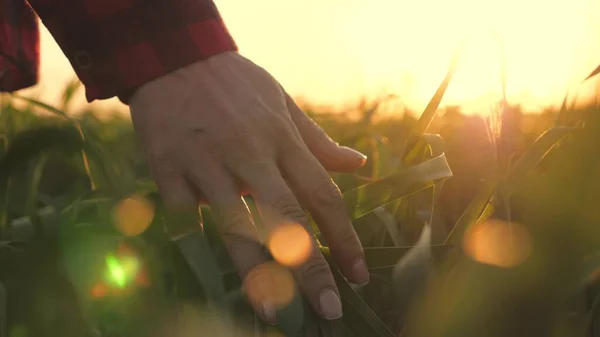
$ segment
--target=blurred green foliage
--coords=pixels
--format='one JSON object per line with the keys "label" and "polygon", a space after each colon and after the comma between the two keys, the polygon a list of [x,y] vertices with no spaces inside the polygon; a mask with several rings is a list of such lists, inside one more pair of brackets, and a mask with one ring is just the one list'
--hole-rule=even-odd
{"label": "blurred green foliage", "polygon": [[[203,234],[191,237],[189,244],[175,243],[165,234],[165,221],[170,221],[150,176],[144,153],[127,117],[116,115],[103,119],[91,110],[75,118],[63,113],[77,87],[76,81],[67,88],[61,110],[32,100],[6,95],[1,97],[0,122],[0,336],[186,336],[201,331],[219,336],[268,336],[284,333],[288,336],[556,336],[598,335],[600,298],[594,273],[600,266],[599,192],[600,108],[568,112],[573,123],[556,128],[557,111],[523,114],[517,106],[501,106],[498,120],[485,116],[465,116],[458,107],[438,108],[451,72],[423,115],[406,110],[401,116],[378,116],[376,103],[363,106],[359,118],[305,109],[333,138],[370,156],[367,165],[354,174],[331,174],[342,191],[365,251],[373,279],[365,288],[349,284],[334,267],[334,273],[342,296],[345,318],[330,323],[318,319],[299,296],[278,314],[280,329],[265,326],[253,315],[223,246],[218,238],[209,207],[202,207]],[[495,266],[462,246],[466,235],[490,218],[524,228],[532,247],[523,261],[515,266]],[[113,212],[121,200],[134,193],[145,195],[156,207],[152,224],[142,235],[124,238],[115,227]],[[143,265],[149,284],[137,279],[122,292],[96,284],[105,274],[107,256],[115,256],[125,245]],[[521,250],[516,235],[500,238],[501,252]],[[118,272],[119,285],[126,279],[121,263],[111,257],[112,273]],[[328,257],[326,242],[322,242],[324,255]],[[178,219],[193,222],[200,219]]]}

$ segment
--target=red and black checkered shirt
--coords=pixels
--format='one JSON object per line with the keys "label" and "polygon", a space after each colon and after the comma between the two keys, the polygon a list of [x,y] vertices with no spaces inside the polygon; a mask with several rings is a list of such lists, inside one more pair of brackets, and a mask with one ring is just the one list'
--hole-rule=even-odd
{"label": "red and black checkered shirt", "polygon": [[125,100],[136,88],[145,83],[182,67],[225,51],[237,50],[236,44],[228,32],[213,1],[209,0],[28,0],[29,5],[23,0],[0,0],[0,91],[10,92],[34,85],[37,81],[39,62],[39,35],[36,17],[32,8],[53,36],[70,62],[78,76],[85,86],[88,101],[118,96]]}

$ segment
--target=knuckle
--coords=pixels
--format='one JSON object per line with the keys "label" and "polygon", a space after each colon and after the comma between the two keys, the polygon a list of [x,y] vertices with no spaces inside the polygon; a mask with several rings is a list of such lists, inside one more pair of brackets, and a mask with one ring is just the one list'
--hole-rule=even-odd
{"label": "knuckle", "polygon": [[300,206],[296,199],[292,195],[288,196],[284,196],[279,198],[274,202],[272,206],[275,211],[279,213],[280,216],[304,223],[306,223],[306,215],[304,211]]}
{"label": "knuckle", "polygon": [[329,142],[331,139],[325,130],[320,126],[314,121],[314,120],[310,119],[306,121],[306,125],[305,127],[309,130],[311,134],[309,138],[310,138],[310,142],[315,145],[323,143],[325,141]]}
{"label": "knuckle", "polygon": [[345,228],[335,235],[335,242],[330,242],[330,247],[332,254],[345,256],[349,255],[356,256],[363,254],[363,250],[357,235],[350,225],[347,229]]}
{"label": "knuckle", "polygon": [[236,239],[247,236],[247,230],[251,222],[248,213],[237,210],[233,211],[227,211],[218,213],[217,219],[219,223],[219,231],[223,238],[231,238]]}
{"label": "knuckle", "polygon": [[308,280],[306,281],[316,278],[331,274],[331,270],[328,264],[322,256],[318,255],[312,255],[306,262],[299,267],[299,272],[303,279]]}
{"label": "knuckle", "polygon": [[171,182],[178,181],[181,177],[181,173],[174,161],[167,156],[160,157],[152,157],[149,161],[149,166],[152,174],[155,178],[159,184],[170,184]]}
{"label": "knuckle", "polygon": [[211,151],[223,160],[225,164],[233,168],[248,163],[252,163],[256,161],[263,161],[265,157],[268,157],[269,143],[264,140],[264,135],[245,123],[235,123],[223,129],[212,137]]}
{"label": "knuckle", "polygon": [[323,207],[328,209],[337,210],[344,209],[345,205],[340,191],[337,185],[330,179],[323,179],[321,183],[319,183],[313,191],[310,199],[316,206]]}

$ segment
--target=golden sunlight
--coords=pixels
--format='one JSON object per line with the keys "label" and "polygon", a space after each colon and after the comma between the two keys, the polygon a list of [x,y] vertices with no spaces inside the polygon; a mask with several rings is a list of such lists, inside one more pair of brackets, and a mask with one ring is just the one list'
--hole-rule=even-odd
{"label": "golden sunlight", "polygon": [[[499,47],[503,46],[506,64],[508,99],[511,104],[521,104],[526,111],[536,111],[545,106],[560,104],[568,89],[583,91],[598,90],[595,86],[580,87],[579,83],[600,61],[600,2],[595,0],[508,0],[502,1],[480,0],[425,0],[419,1],[365,0],[308,0],[295,2],[272,0],[215,0],[242,53],[271,72],[293,95],[317,104],[340,106],[354,103],[363,96],[374,98],[386,91],[398,95],[405,106],[419,111],[424,107],[444,75],[451,56],[461,40],[469,40],[460,66],[442,104],[461,104],[467,113],[487,113],[489,106],[500,98],[500,64],[503,59]],[[74,75],[53,40],[45,32],[42,47],[42,91],[55,100],[64,83]]]}
{"label": "golden sunlight", "polygon": [[515,222],[510,223],[498,220],[488,220],[477,224],[465,233],[464,248],[465,253],[473,259],[481,263],[507,268],[516,266],[522,263],[528,258],[531,253],[532,245],[529,233],[525,227]]}

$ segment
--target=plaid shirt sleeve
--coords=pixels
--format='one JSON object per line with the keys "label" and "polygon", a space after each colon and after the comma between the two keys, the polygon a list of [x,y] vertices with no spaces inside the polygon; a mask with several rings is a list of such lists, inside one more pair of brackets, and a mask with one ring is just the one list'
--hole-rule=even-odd
{"label": "plaid shirt sleeve", "polygon": [[22,0],[0,0],[0,92],[10,92],[25,88],[36,84],[38,77],[39,55],[39,33],[37,21],[35,15],[29,6]]}
{"label": "plaid shirt sleeve", "polygon": [[[29,0],[29,2],[53,36],[72,65],[79,78],[86,87],[86,96],[89,101],[119,96],[124,103],[136,88],[154,79],[187,65],[226,51],[236,51],[237,47],[212,0]],[[24,1],[22,0],[0,0],[5,1]]]}

